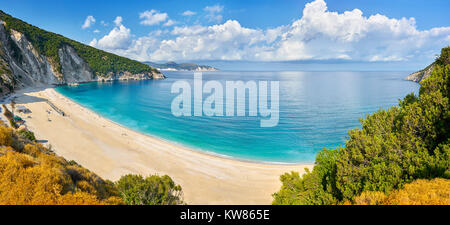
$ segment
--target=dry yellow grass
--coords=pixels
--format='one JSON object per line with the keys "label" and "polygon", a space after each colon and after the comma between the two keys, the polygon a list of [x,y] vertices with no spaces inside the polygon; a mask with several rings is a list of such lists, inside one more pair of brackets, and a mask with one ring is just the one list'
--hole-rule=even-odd
{"label": "dry yellow grass", "polygon": [[432,180],[417,180],[411,183],[406,185],[403,189],[397,190],[393,192],[389,195],[385,201],[385,204],[394,205],[450,205],[450,180],[448,179],[437,178]]}
{"label": "dry yellow grass", "polygon": [[69,163],[65,159],[54,154],[40,144],[20,139],[11,128],[4,127],[4,125],[0,123],[0,205],[62,205],[60,204],[77,205],[122,204],[122,201],[117,192],[110,183],[104,181],[99,177],[87,170],[75,164]]}
{"label": "dry yellow grass", "polygon": [[450,179],[437,178],[430,180],[417,180],[411,183],[405,185],[403,189],[396,190],[387,195],[381,192],[373,192],[367,191],[356,197],[353,204],[360,205],[450,205]]}

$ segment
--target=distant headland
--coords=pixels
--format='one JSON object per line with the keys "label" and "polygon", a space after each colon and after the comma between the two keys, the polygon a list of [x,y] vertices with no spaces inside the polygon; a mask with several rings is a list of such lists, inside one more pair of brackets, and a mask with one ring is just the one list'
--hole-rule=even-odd
{"label": "distant headland", "polygon": [[201,65],[190,63],[181,63],[179,64],[173,61],[161,64],[156,63],[147,61],[148,62],[143,62],[143,63],[155,68],[159,70],[172,71],[219,71],[219,69],[209,66],[205,65]]}

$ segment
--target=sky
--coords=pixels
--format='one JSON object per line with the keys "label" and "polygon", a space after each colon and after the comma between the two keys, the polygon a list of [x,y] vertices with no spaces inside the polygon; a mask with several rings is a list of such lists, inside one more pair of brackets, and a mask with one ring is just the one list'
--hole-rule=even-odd
{"label": "sky", "polygon": [[0,9],[11,15],[42,28],[98,48],[137,60],[163,62],[167,61],[188,62],[220,61],[241,62],[289,62],[303,64],[320,63],[349,64],[388,64],[407,65],[411,68],[431,63],[441,48],[450,44],[450,0],[379,0],[375,1],[363,0],[228,0],[215,1],[209,0],[188,1],[174,0],[157,1],[147,0],[109,1],[79,0],[75,1],[39,0],[0,0]]}

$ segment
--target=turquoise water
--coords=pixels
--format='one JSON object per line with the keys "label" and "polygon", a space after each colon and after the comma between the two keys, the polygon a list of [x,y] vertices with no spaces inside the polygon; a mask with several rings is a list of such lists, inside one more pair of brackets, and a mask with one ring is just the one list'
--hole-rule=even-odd
{"label": "turquoise water", "polygon": [[217,80],[225,85],[225,80],[269,80],[280,81],[280,117],[278,126],[266,128],[260,127],[260,117],[174,117],[171,112],[171,102],[179,94],[171,94],[171,85],[178,80],[186,80],[192,84],[193,72],[163,72],[168,78],[164,80],[158,80],[103,83],[88,83],[75,87],[63,86],[56,88],[57,91],[78,103],[119,124],[143,133],[161,138],[199,150],[247,160],[289,163],[313,162],[317,152],[324,147],[333,148],[345,144],[348,130],[359,126],[359,119],[382,108],[386,108],[398,103],[398,99],[402,98],[409,93],[418,91],[419,84],[402,80],[410,73],[406,72],[233,72],[203,72],[203,80]]}

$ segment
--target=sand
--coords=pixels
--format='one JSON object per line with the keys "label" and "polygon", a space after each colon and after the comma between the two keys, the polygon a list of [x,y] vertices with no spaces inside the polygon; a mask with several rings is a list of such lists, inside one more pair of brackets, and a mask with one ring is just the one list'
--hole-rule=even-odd
{"label": "sand", "polygon": [[[281,183],[278,178],[283,173],[293,171],[304,172],[305,167],[312,168],[312,164],[296,165],[269,164],[241,161],[203,153],[128,129],[106,119],[66,98],[51,88],[24,90],[15,94],[17,105],[25,105],[32,113],[18,115],[25,119],[27,128],[35,133],[37,139],[46,145],[50,145],[55,153],[69,160],[73,160],[105,179],[116,181],[122,176],[129,173],[147,175],[155,174],[162,175],[167,174],[177,183],[182,186],[185,201],[189,204],[271,204],[273,193],[279,190]],[[48,104],[47,100],[63,111],[67,116],[60,115]]]}

